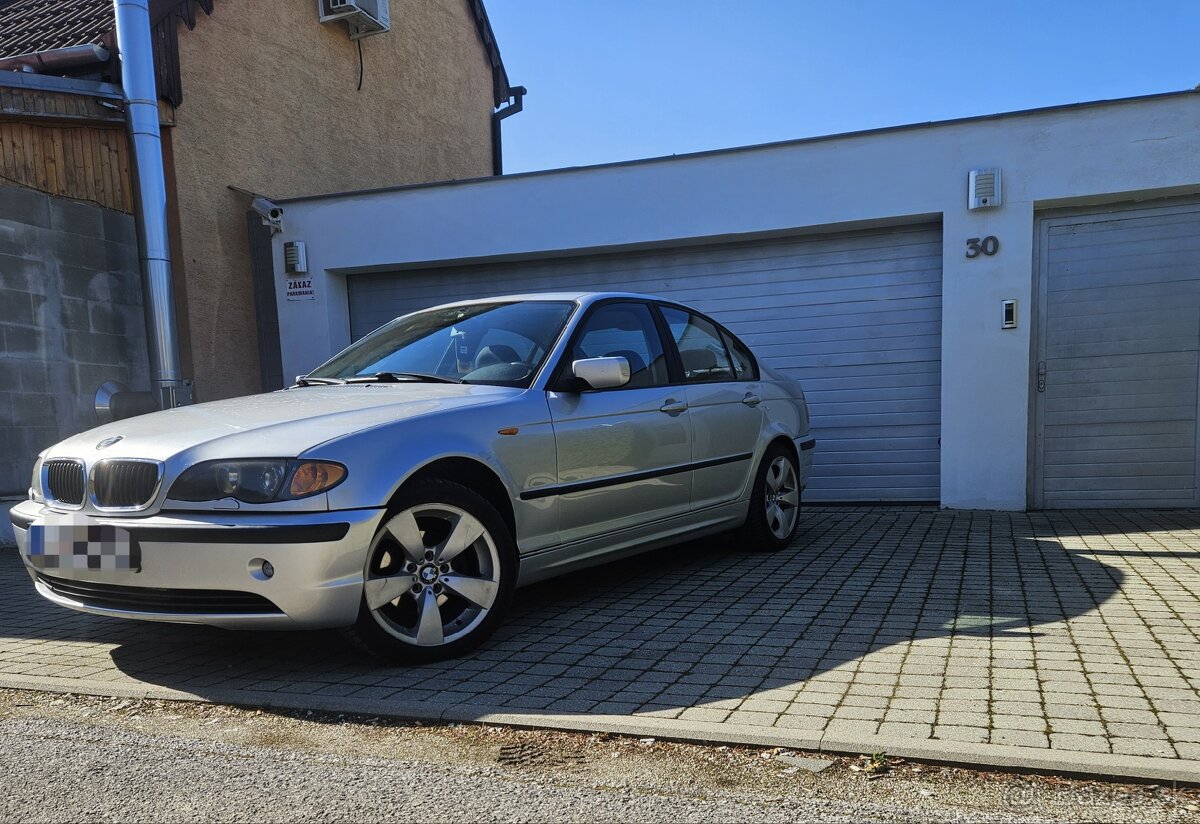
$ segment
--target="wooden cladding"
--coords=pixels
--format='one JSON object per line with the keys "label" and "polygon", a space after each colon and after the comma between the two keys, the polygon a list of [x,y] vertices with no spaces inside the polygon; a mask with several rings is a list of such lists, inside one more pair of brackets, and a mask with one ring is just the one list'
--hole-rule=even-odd
{"label": "wooden cladding", "polygon": [[133,199],[129,144],[124,125],[67,125],[0,119],[0,182],[21,185],[57,196],[94,203],[104,207],[128,213],[133,212]]}
{"label": "wooden cladding", "polygon": [[109,121],[118,124],[125,122],[121,107],[101,98],[77,94],[0,86],[0,116],[13,117],[68,123],[83,121],[91,123]]}

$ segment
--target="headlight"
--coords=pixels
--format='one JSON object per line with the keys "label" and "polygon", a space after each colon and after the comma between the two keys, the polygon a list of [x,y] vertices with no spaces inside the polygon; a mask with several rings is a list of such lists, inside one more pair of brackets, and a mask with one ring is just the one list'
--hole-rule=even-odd
{"label": "headlight", "polygon": [[28,494],[30,501],[43,502],[43,495],[41,485],[41,472],[43,461],[43,454],[38,455],[33,467],[31,480]]}
{"label": "headlight", "polygon": [[211,461],[199,464],[185,471],[173,484],[168,495],[170,499],[195,502],[218,500],[231,497],[243,502],[256,504],[308,497],[331,489],[346,477],[346,469],[342,465],[330,462],[275,459],[256,459],[236,461]]}

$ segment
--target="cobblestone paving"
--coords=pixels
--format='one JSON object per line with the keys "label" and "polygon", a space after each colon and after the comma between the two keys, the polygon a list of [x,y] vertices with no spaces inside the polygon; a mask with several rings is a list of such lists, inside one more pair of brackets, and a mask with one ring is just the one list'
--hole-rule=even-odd
{"label": "cobblestone paving", "polygon": [[813,508],[805,511],[798,541],[775,556],[744,552],[725,539],[686,544],[521,591],[514,615],[489,645],[456,662],[408,669],[374,667],[346,652],[335,633],[241,633],[104,619],[62,610],[37,598],[13,551],[0,554],[0,675],[40,678],[120,685],[150,684],[197,693],[237,690],[360,700],[419,702],[491,712],[645,716],[785,731],[852,738],[864,736],[1006,745],[1080,753],[1155,756],[1200,762],[1200,512],[1128,511],[1017,514],[939,511],[931,508]]}

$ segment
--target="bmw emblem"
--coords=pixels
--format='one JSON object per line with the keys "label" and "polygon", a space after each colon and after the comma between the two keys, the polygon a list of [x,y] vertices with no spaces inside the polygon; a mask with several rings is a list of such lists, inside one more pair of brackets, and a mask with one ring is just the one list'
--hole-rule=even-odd
{"label": "bmw emblem", "polygon": [[98,450],[104,449],[117,443],[123,440],[123,436],[119,435],[102,440],[94,447]]}

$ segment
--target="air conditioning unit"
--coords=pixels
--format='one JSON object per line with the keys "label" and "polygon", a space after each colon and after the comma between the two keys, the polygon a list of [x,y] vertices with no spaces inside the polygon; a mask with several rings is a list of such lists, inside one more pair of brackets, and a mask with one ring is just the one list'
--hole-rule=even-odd
{"label": "air conditioning unit", "polygon": [[390,30],[389,0],[318,0],[319,19],[322,24],[342,20],[346,21],[351,39],[356,40]]}

